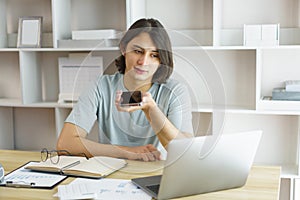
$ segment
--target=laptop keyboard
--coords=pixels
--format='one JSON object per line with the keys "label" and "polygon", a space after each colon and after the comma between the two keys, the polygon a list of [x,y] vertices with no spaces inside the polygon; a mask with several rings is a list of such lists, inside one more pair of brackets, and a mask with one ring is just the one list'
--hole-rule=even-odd
{"label": "laptop keyboard", "polygon": [[156,185],[150,185],[146,186],[146,187],[156,194],[158,194],[159,190],[159,186],[161,185],[158,184]]}

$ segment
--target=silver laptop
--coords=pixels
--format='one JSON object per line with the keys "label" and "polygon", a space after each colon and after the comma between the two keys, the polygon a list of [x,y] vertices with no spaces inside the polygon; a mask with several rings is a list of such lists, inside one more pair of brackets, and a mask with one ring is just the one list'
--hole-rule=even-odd
{"label": "silver laptop", "polygon": [[219,136],[205,136],[186,139],[174,140],[168,144],[168,153],[162,175],[138,178],[132,179],[132,182],[153,197],[157,199],[166,199],[178,197],[198,194],[240,187],[245,184],[259,144],[262,133],[262,131],[250,131],[231,134],[223,134]]}

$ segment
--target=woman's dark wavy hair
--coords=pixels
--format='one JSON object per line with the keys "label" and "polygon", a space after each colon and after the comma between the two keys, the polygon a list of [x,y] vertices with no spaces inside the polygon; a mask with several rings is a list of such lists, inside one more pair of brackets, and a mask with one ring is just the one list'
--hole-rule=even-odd
{"label": "woman's dark wavy hair", "polygon": [[[160,62],[160,64],[157,70],[154,74],[152,79],[152,83],[156,82],[161,83],[165,83],[172,73],[173,69],[173,56],[171,44],[170,39],[167,32],[163,26],[158,20],[154,19],[148,19],[142,18],[135,22],[129,29],[121,40],[119,46],[122,52],[125,52],[127,46],[130,41],[141,33],[145,32],[149,34],[158,51]],[[126,66],[125,61],[125,57],[122,55],[115,60],[115,64],[118,70],[122,74],[124,74]]]}

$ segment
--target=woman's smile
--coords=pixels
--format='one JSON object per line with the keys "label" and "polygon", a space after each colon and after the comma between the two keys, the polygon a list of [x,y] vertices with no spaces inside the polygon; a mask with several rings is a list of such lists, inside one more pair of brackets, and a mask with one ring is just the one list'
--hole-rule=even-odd
{"label": "woman's smile", "polygon": [[147,70],[144,70],[138,67],[134,67],[134,71],[138,74],[144,74],[148,72]]}

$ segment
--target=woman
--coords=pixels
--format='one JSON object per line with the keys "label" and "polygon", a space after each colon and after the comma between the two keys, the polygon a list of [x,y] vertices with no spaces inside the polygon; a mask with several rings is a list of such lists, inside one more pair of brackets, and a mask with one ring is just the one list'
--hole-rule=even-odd
{"label": "woman", "polygon": [[[100,76],[92,87],[81,95],[78,102],[66,120],[57,143],[57,150],[67,150],[73,154],[84,153],[90,156],[94,156],[98,155],[131,159],[137,159],[147,161],[153,161],[161,158],[161,153],[170,141],[176,138],[191,137],[193,131],[192,126],[191,103],[187,88],[182,85],[178,82],[169,78],[173,70],[173,59],[170,40],[166,31],[159,21],[152,19],[140,19],[131,26],[122,39],[120,43],[121,56],[115,61],[119,72],[113,75],[106,75]],[[138,91],[142,92],[142,104],[138,106],[134,106],[124,107],[120,106],[122,91]],[[86,139],[96,119],[99,124],[99,143]]]}

